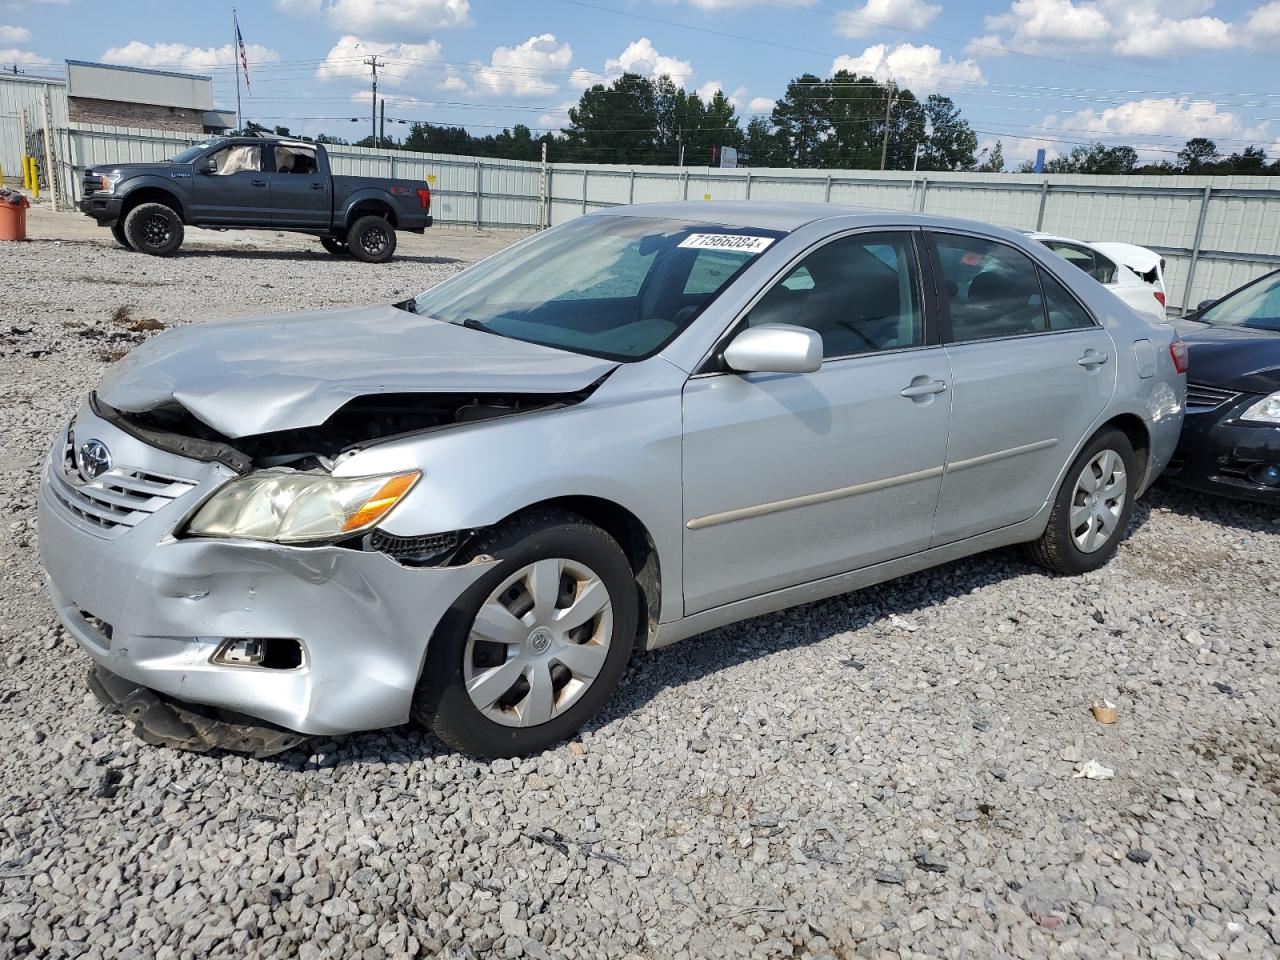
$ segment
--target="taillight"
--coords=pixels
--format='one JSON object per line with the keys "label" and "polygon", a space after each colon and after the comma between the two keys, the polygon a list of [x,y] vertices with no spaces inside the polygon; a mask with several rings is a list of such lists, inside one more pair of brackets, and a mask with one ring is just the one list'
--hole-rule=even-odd
{"label": "taillight", "polygon": [[1166,296],[1164,292],[1158,290],[1154,292],[1155,299],[1159,302],[1162,307],[1166,305]]}
{"label": "taillight", "polygon": [[428,210],[430,209],[431,192],[429,188],[421,188],[416,191],[419,198],[421,207]]}
{"label": "taillight", "polygon": [[1180,374],[1186,374],[1188,369],[1188,352],[1185,343],[1180,339],[1174,339],[1169,346],[1169,351],[1176,370]]}

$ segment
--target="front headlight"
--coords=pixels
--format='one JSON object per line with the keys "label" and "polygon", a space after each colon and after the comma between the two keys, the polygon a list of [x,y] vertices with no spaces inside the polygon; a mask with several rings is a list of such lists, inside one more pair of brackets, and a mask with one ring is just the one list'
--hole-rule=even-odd
{"label": "front headlight", "polygon": [[260,472],[225,484],[202,506],[185,528],[190,536],[251,539],[293,544],[331,541],[366,531],[386,516],[420,478],[419,470],[400,474],[343,478],[312,474]]}
{"label": "front headlight", "polygon": [[118,173],[107,174],[99,177],[101,185],[100,192],[110,193],[114,192],[115,186],[120,182],[121,178]]}
{"label": "front headlight", "polygon": [[1277,391],[1249,407],[1241,416],[1242,420],[1280,425],[1280,391]]}

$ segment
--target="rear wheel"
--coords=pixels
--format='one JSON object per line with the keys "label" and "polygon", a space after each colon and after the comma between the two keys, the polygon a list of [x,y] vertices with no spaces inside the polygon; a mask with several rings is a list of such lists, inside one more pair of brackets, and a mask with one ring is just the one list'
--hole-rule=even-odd
{"label": "rear wheel", "polygon": [[365,262],[376,263],[384,262],[390,259],[396,249],[396,232],[387,220],[379,216],[370,215],[362,217],[355,221],[348,233],[347,244],[352,255]]}
{"label": "rear wheel", "polygon": [[321,245],[326,251],[335,256],[345,257],[351,255],[351,251],[346,242],[333,237],[321,236],[320,241]]}
{"label": "rear wheel", "polygon": [[414,703],[415,716],[450,745],[478,756],[516,756],[540,751],[572,735],[601,708],[621,678],[635,641],[638,595],[633,574],[620,546],[603,531],[567,511],[541,511],[507,523],[472,546],[469,556],[492,555],[500,562],[465,594],[442,621],[432,639]]}
{"label": "rear wheel", "polygon": [[1137,460],[1128,437],[1119,429],[1107,428],[1098,433],[1072,463],[1055,498],[1054,506],[1045,533],[1027,547],[1030,557],[1044,567],[1059,573],[1078,574],[1101,568],[1114,556],[1131,516],[1138,483]]}
{"label": "rear wheel", "polygon": [[110,229],[112,235],[119,245],[129,250],[134,250],[126,234],[123,220],[117,220]]}
{"label": "rear wheel", "polygon": [[131,246],[137,251],[158,256],[167,256],[178,250],[184,240],[184,227],[181,219],[173,209],[161,203],[143,203],[131,210],[125,219],[124,232]]}

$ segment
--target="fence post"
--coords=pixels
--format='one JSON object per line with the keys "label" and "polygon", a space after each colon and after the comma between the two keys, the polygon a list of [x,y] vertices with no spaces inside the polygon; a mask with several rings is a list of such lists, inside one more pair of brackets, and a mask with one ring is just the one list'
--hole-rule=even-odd
{"label": "fence post", "polygon": [[584,167],[582,172],[583,176],[582,181],[581,212],[584,216],[587,212],[588,198],[588,187],[589,171]]}
{"label": "fence post", "polygon": [[752,175],[750,169],[748,169],[746,174],[745,187],[745,199],[750,199],[751,195],[751,191]]}
{"label": "fence post", "polygon": [[539,209],[538,230],[547,228],[547,215],[548,177],[547,154],[547,142],[543,140],[541,146],[541,155],[539,185]]}
{"label": "fence post", "polygon": [[482,221],[481,212],[481,181],[482,171],[481,162],[478,157],[475,161],[475,224],[477,229],[481,228]]}
{"label": "fence post", "polygon": [[1039,206],[1036,225],[1036,230],[1041,231],[1043,227],[1048,192],[1050,187],[1049,180],[1044,180],[1040,191]]}
{"label": "fence post", "polygon": [[688,197],[688,170],[686,167],[682,172],[683,185],[682,194],[682,199],[687,201]]}
{"label": "fence post", "polygon": [[1198,219],[1187,276],[1184,285],[1180,315],[1184,316],[1188,313],[1189,299],[1192,295],[1192,288],[1200,254],[1208,206],[1211,198],[1212,186],[1205,185],[1201,201]]}
{"label": "fence post", "polygon": [[921,186],[918,212],[924,213],[927,200],[927,195],[929,183],[929,179],[926,177],[921,180]]}
{"label": "fence post", "polygon": [[635,171],[633,167],[629,172],[629,189],[628,204],[634,204],[635,182]]}
{"label": "fence post", "polygon": [[830,203],[832,184],[832,176],[828,174],[826,177],[825,185],[824,202]]}
{"label": "fence post", "polygon": [[393,153],[389,158],[390,164],[390,174],[389,172],[390,179],[396,179],[396,158]]}
{"label": "fence post", "polygon": [[552,195],[554,168],[548,167],[546,174],[546,184],[544,196],[545,208],[545,226],[550,227],[553,213],[553,199]]}

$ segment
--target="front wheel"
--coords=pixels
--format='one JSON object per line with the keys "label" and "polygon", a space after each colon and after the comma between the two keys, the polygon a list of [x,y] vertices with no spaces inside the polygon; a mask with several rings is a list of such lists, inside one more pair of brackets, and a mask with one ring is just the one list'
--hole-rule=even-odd
{"label": "front wheel", "polygon": [[1100,568],[1115,555],[1131,515],[1139,481],[1136,457],[1128,437],[1118,429],[1108,428],[1099,432],[1082,450],[1070,467],[1055,497],[1054,506],[1044,535],[1026,547],[1032,559],[1052,571],[1065,574],[1080,574]]}
{"label": "front wheel", "polygon": [[351,254],[361,261],[372,263],[381,263],[390,259],[396,249],[396,232],[388,221],[380,216],[369,215],[357,219],[348,232],[347,241]]}
{"label": "front wheel", "polygon": [[451,746],[479,756],[508,757],[538,752],[572,735],[603,706],[622,676],[635,641],[639,596],[632,571],[620,546],[603,531],[572,513],[542,510],[507,523],[471,546],[468,556],[492,555],[500,562],[460,598],[435,631],[414,702],[414,715]]}
{"label": "front wheel", "polygon": [[124,232],[132,247],[137,251],[156,256],[166,256],[175,252],[182,244],[184,237],[184,227],[181,219],[171,207],[160,203],[143,203],[131,210],[125,219]]}
{"label": "front wheel", "polygon": [[111,234],[121,247],[132,251],[133,248],[126,234],[123,220],[116,220],[110,228]]}

